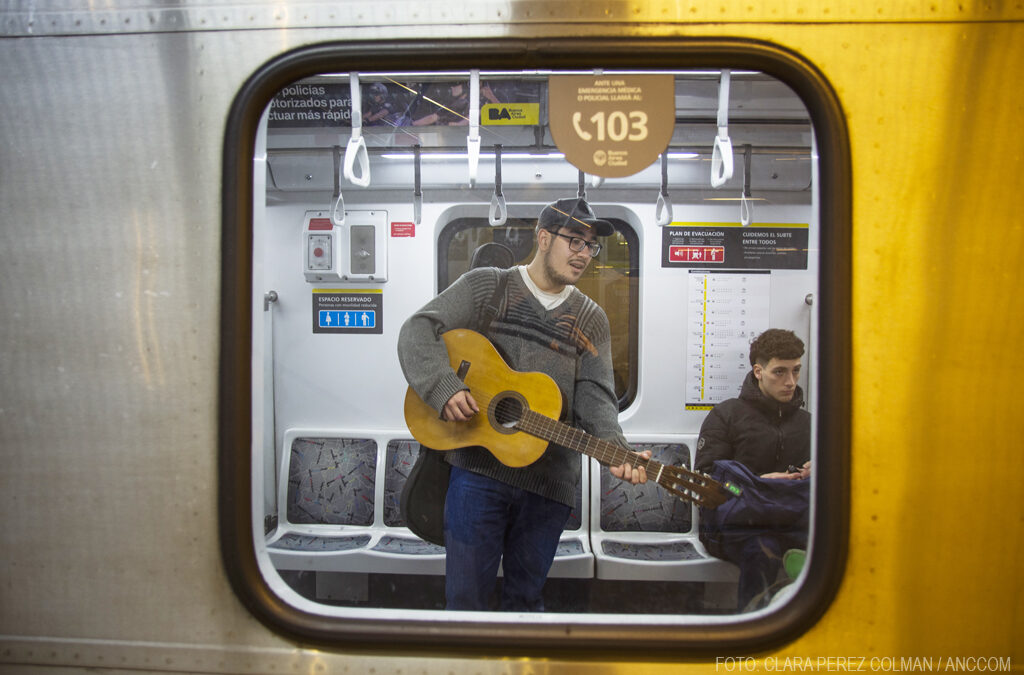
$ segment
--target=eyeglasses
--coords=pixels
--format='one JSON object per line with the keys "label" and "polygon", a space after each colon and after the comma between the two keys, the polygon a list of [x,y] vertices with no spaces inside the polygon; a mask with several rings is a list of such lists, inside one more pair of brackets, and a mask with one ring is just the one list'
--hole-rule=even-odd
{"label": "eyeglasses", "polygon": [[595,242],[590,242],[577,236],[572,236],[549,230],[551,234],[567,239],[569,242],[568,246],[572,252],[580,252],[589,247],[589,255],[593,258],[598,256],[602,248],[602,244]]}

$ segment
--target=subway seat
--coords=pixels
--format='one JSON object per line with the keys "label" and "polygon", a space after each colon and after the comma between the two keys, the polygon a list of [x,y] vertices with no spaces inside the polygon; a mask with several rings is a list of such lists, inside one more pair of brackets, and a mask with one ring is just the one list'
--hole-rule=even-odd
{"label": "subway seat", "polygon": [[[733,564],[711,556],[698,539],[699,511],[695,505],[677,498],[652,480],[642,485],[632,485],[612,476],[608,468],[603,466],[592,475],[591,541],[596,563],[596,576],[601,579],[618,580],[652,580],[710,582],[734,582],[738,580],[738,568]],[[691,448],[695,447],[696,437],[674,438],[669,442],[629,439],[636,451],[652,450],[652,459],[667,465],[693,467]]]}
{"label": "subway seat", "polygon": [[[265,546],[275,567],[282,570],[427,575],[444,575],[445,548],[421,540],[408,529],[400,511],[401,491],[420,450],[417,441],[369,434],[289,430],[285,435],[284,452],[278,468],[277,524],[265,537]],[[671,495],[652,481],[636,487],[612,477],[607,468],[581,456],[581,477],[571,515],[562,536],[549,576],[555,578],[638,579],[733,583],[739,578],[736,566],[708,555],[697,535],[698,509]],[[664,442],[633,442],[637,450],[651,449],[655,460],[671,465],[691,466],[695,436]]]}
{"label": "subway seat", "polygon": [[415,460],[419,445],[413,441],[395,440],[354,433],[333,436],[321,431],[289,431],[285,435],[285,447],[278,474],[277,527],[266,537],[266,546],[272,562],[278,569],[335,572],[438,575],[444,574],[444,548],[424,541],[410,532],[401,517],[399,503],[402,487]]}
{"label": "subway seat", "polygon": [[[276,569],[340,572],[444,575],[445,548],[421,540],[408,529],[400,511],[401,491],[419,452],[419,443],[412,440],[379,438],[369,434],[329,435],[325,432],[291,431],[285,433],[285,451],[278,470],[277,525],[266,537],[265,546]],[[582,478],[577,488],[575,505],[560,541],[550,575],[565,578],[593,578],[595,560],[590,548],[588,502],[589,462],[581,462]]]}

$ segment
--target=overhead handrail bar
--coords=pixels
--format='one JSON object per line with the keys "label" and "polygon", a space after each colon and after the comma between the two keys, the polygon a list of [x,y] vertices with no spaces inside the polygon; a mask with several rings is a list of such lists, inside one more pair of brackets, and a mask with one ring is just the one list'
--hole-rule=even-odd
{"label": "overhead handrail bar", "polygon": [[495,168],[494,191],[491,202],[489,212],[489,222],[491,226],[499,226],[506,223],[508,214],[506,202],[502,190],[501,165],[501,157],[502,147],[499,143],[494,145],[495,157]]}
{"label": "overhead handrail bar", "polygon": [[345,206],[341,188],[341,164],[342,162],[340,146],[336,145],[333,148],[333,160],[334,180],[333,203],[330,212],[330,220],[333,226],[343,226],[345,221]]}
{"label": "overhead handrail bar", "polygon": [[421,145],[416,143],[413,147],[414,159],[414,192],[413,196],[414,222],[417,226],[421,222],[422,202],[421,173]]}
{"label": "overhead handrail bar", "polygon": [[470,74],[469,130],[467,138],[467,145],[469,180],[469,187],[475,187],[477,177],[480,154],[480,135],[479,131],[480,113],[480,69],[471,69]]}
{"label": "overhead handrail bar", "polygon": [[743,226],[751,225],[753,208],[751,200],[750,180],[751,174],[752,147],[749,143],[744,146],[744,163],[743,186],[741,197],[741,215],[740,219]]}
{"label": "overhead handrail bar", "polygon": [[661,154],[661,186],[656,205],[656,223],[660,226],[665,226],[671,224],[673,217],[673,210],[671,201],[668,192],[668,151],[667,150]]}
{"label": "overhead handrail bar", "polygon": [[719,92],[717,123],[718,127],[718,132],[714,140],[711,170],[711,186],[717,188],[726,183],[733,176],[733,160],[732,145],[728,133],[728,115],[730,80],[730,70],[724,68],[721,73]]}
{"label": "overhead handrail bar", "polygon": [[[352,72],[350,76],[351,126],[351,133],[346,150],[344,164],[344,174],[347,180],[360,187],[368,187],[370,183],[369,159],[365,141],[361,133],[362,122],[361,107],[361,93],[358,73]],[[356,175],[354,169],[357,160],[361,171]]]}

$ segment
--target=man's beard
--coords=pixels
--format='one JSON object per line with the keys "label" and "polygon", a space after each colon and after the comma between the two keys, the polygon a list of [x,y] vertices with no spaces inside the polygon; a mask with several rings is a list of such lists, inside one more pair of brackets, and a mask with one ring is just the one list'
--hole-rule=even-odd
{"label": "man's beard", "polygon": [[550,280],[559,285],[572,286],[576,285],[577,279],[558,272],[550,262],[550,250],[544,253],[542,262],[545,272]]}

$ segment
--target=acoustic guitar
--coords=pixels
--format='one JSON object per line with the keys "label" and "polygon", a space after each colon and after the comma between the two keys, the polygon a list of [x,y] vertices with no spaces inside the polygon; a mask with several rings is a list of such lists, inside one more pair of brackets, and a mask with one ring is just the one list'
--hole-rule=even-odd
{"label": "acoustic guitar", "polygon": [[527,466],[541,457],[551,442],[594,458],[604,465],[617,466],[627,463],[646,469],[647,477],[678,498],[709,508],[715,508],[739,492],[739,488],[730,484],[723,485],[705,474],[647,459],[614,443],[600,439],[558,420],[562,410],[562,396],[555,381],[544,373],[515,371],[509,367],[491,343],[482,335],[469,329],[455,329],[442,334],[452,367],[468,388],[482,411],[466,422],[449,422],[444,420],[409,387],[404,406],[406,423],[413,437],[423,445],[438,450],[451,450],[471,446],[483,446],[502,463],[511,467]]}

